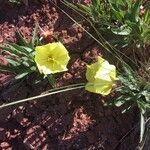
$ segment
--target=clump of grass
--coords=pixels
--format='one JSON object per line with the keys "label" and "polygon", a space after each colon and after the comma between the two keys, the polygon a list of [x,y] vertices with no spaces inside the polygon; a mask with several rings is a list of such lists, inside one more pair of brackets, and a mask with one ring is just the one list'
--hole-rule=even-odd
{"label": "clump of grass", "polygon": [[46,78],[47,78],[52,87],[55,87],[55,79],[53,74],[45,74],[45,75],[40,73],[38,67],[40,66],[39,64],[37,68],[37,65],[35,61],[35,52],[36,47],[43,45],[39,37],[38,36],[38,29],[39,25],[37,23],[36,26],[33,31],[31,40],[28,42],[25,40],[19,32],[16,32],[16,36],[18,41],[16,45],[16,43],[8,43],[4,45],[6,46],[1,46],[0,48],[8,54],[5,59],[7,60],[8,64],[7,66],[1,65],[0,66],[0,71],[3,72],[10,72],[15,74],[15,81],[19,81],[19,82],[26,79],[29,75],[34,74],[34,78],[35,77],[32,82],[34,84],[36,84],[42,81]]}
{"label": "clump of grass", "polygon": [[[123,110],[123,113],[135,106],[139,108],[140,112],[140,120],[141,125],[140,144],[143,138],[145,125],[146,121],[149,117],[150,107],[150,73],[149,58],[148,53],[149,55],[148,49],[146,49],[147,45],[150,45],[150,27],[149,29],[150,21],[150,4],[148,1],[145,6],[144,11],[141,12],[141,9],[143,9],[143,1],[141,0],[134,1],[130,0],[125,1],[121,0],[115,0],[117,1],[109,0],[108,1],[102,0],[91,0],[91,2],[86,5],[80,4],[73,4],[66,1],[61,3],[63,3],[77,12],[77,13],[82,12],[84,19],[90,23],[95,32],[99,36],[96,40],[101,46],[119,60],[120,64],[118,70],[119,77],[121,84],[116,89],[117,94],[118,92],[118,97],[111,101],[111,105],[120,106],[126,103],[129,103],[128,107]],[[130,55],[128,58],[124,49],[130,50]],[[89,20],[85,19],[89,16]],[[92,36],[94,35],[90,36],[94,39],[96,38]]]}
{"label": "clump of grass", "polygon": [[122,0],[107,0],[109,1],[103,0],[91,0],[91,2],[87,4],[89,5],[84,5],[79,3],[75,4],[70,3],[66,1],[65,2],[66,5],[74,9],[83,13],[86,17],[87,18],[88,17],[95,27],[103,36],[103,37],[113,45],[119,47],[124,47],[134,45],[137,47],[142,47],[146,44],[150,44],[150,26],[149,28],[150,22],[150,4],[148,1],[145,6],[142,5],[144,1],[140,0],[133,1],[131,0],[124,1]]}

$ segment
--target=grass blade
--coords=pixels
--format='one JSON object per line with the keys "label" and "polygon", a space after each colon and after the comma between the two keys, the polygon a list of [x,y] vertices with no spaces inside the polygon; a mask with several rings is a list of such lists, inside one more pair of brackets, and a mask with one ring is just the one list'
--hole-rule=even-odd
{"label": "grass blade", "polygon": [[19,32],[16,32],[16,35],[18,42],[19,45],[30,47],[31,46],[27,43]]}

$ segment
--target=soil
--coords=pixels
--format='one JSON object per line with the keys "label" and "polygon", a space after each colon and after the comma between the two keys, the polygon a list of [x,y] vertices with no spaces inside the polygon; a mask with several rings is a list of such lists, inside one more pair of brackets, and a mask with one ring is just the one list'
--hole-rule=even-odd
{"label": "soil", "polygon": [[[7,108],[0,110],[0,149],[5,150],[18,150],[23,149],[28,150],[32,149],[53,150],[134,150],[138,147],[139,129],[136,125],[138,120],[138,112],[136,108],[126,113],[122,114],[122,108],[104,107],[103,102],[112,99],[112,95],[105,97],[87,92],[83,89],[82,89],[43,98],[39,101],[29,102],[20,105]],[[101,54],[102,50],[98,48],[96,42],[89,37],[78,25],[71,21],[68,17],[49,2],[44,1],[42,4],[37,1],[30,1],[28,8],[23,5],[19,6],[13,6],[1,1],[0,8],[0,43],[2,44],[9,41],[16,42],[15,31],[19,30],[28,41],[31,36],[31,33],[37,21],[44,31],[54,32],[65,45],[69,51],[71,58],[71,60],[68,66],[69,70],[66,72],[56,76],[57,82],[57,86],[61,86],[76,83],[85,82],[85,78],[84,76],[86,68],[86,64],[88,63],[94,62],[97,56]],[[13,75],[6,73],[0,73],[0,96],[1,102],[10,102],[14,100],[20,99],[40,94],[50,88],[46,81],[34,87],[30,82],[33,78],[32,76],[20,83],[12,83]],[[60,3],[56,4],[78,21],[82,20],[71,10],[67,8]],[[4,58],[5,54],[1,51],[0,56],[0,64],[7,64]],[[46,37],[45,42],[50,41],[51,37]]]}

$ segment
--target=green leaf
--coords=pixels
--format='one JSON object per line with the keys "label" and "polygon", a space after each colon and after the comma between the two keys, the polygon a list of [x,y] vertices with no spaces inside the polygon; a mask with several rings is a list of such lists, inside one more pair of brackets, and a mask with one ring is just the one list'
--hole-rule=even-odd
{"label": "green leaf", "polygon": [[15,67],[16,66],[20,65],[18,64],[20,63],[12,59],[8,58],[5,59],[9,62],[8,63]]}
{"label": "green leaf", "polygon": [[19,51],[17,51],[8,45],[6,46],[8,47],[0,47],[3,51],[9,52],[10,54],[15,56],[20,57],[20,53],[17,52]]}
{"label": "green leaf", "polygon": [[[137,86],[134,85],[129,79],[129,77],[125,77],[123,75],[120,75],[118,77],[120,81],[127,87],[130,88],[128,89],[129,91],[131,90],[138,90]],[[129,89],[131,89],[129,90]]]}
{"label": "green leaf", "polygon": [[76,5],[69,2],[65,0],[64,2],[66,3],[64,4],[71,8],[75,10],[79,11],[85,14],[89,15],[91,10],[90,7],[80,4],[78,4]]}
{"label": "green leaf", "polygon": [[114,12],[112,12],[115,17],[115,19],[116,19],[122,22],[124,18],[124,12],[122,11],[119,12],[114,9],[112,11]]}
{"label": "green leaf", "polygon": [[29,68],[33,71],[33,72],[37,70],[37,67],[33,66]]}
{"label": "green leaf", "polygon": [[140,7],[142,2],[142,0],[136,0],[136,2],[134,4],[133,6],[132,4],[130,16],[130,20],[133,22],[137,22],[139,20],[137,20],[139,16]]}
{"label": "green leaf", "polygon": [[30,56],[30,61],[32,58],[32,61],[35,55],[35,49],[33,49],[29,47],[21,46],[21,48],[23,48],[26,52],[27,50],[28,56],[28,60]]}
{"label": "green leaf", "polygon": [[90,7],[86,6],[82,4],[79,4],[77,5],[80,10],[80,11],[85,12],[83,13],[89,15],[91,11]]}
{"label": "green leaf", "polygon": [[132,35],[133,33],[132,37],[136,37],[135,36],[137,37],[137,35],[140,35],[141,33],[140,22],[131,22],[127,20],[126,23],[132,30]]}
{"label": "green leaf", "polygon": [[145,22],[143,23],[150,23],[150,5],[148,6],[147,7],[146,12],[145,12],[143,21]]}
{"label": "green leaf", "polygon": [[23,72],[25,73],[21,73],[16,76],[15,77],[16,80],[22,79],[23,78],[29,74],[29,72]]}
{"label": "green leaf", "polygon": [[135,84],[133,85],[137,85],[137,80],[135,79],[135,75],[133,74],[135,74],[133,70],[129,65],[125,64],[124,63],[123,68],[124,70],[126,75],[131,82]]}
{"label": "green leaf", "polygon": [[132,107],[133,106],[130,106],[128,107],[121,112],[124,113],[125,113],[129,111]]}
{"label": "green leaf", "polygon": [[144,134],[145,128],[145,121],[144,116],[141,112],[140,126],[140,142],[142,142]]}
{"label": "green leaf", "polygon": [[114,100],[114,105],[118,107],[119,107],[125,103],[126,102],[123,98],[122,100],[123,96],[122,97],[120,96],[115,102]]}
{"label": "green leaf", "polygon": [[142,93],[142,94],[145,98],[147,102],[150,102],[150,91],[144,90]]}
{"label": "green leaf", "polygon": [[111,30],[114,34],[119,35],[129,35],[131,33],[131,29],[125,25],[123,25],[123,26],[115,28],[112,28]]}
{"label": "green leaf", "polygon": [[27,67],[30,67],[30,65],[28,61],[24,61],[20,64],[22,64]]}
{"label": "green leaf", "polygon": [[3,72],[15,72],[15,67],[5,66],[0,65],[0,71]]}
{"label": "green leaf", "polygon": [[146,111],[146,105],[144,104],[146,104],[142,99],[138,99],[137,103],[140,110],[141,110],[141,111],[143,115]]}
{"label": "green leaf", "polygon": [[18,4],[17,5],[21,4],[21,0],[10,0],[8,1],[14,4]]}
{"label": "green leaf", "polygon": [[56,81],[54,77],[54,75],[50,74],[46,76],[49,82],[54,89],[56,86]]}
{"label": "green leaf", "polygon": [[20,46],[14,43],[10,43],[9,45],[15,49],[18,53],[19,54],[24,55],[28,57],[28,54],[26,50]]}
{"label": "green leaf", "polygon": [[18,41],[18,44],[22,46],[30,47],[31,46],[27,43],[19,32],[16,32],[16,36]]}
{"label": "green leaf", "polygon": [[94,7],[98,7],[100,4],[100,0],[92,0],[92,4]]}
{"label": "green leaf", "polygon": [[126,1],[129,9],[130,7],[131,9],[132,3],[133,5],[133,0],[128,0]]}
{"label": "green leaf", "polygon": [[33,65],[34,64],[35,66],[35,63],[33,59],[34,58],[22,57],[19,59],[21,60],[20,63],[25,62],[26,62],[31,65]]}
{"label": "green leaf", "polygon": [[35,48],[33,47],[39,44],[35,42],[38,41],[38,35],[37,37],[39,26],[37,22],[33,31],[31,41],[30,39],[30,44],[33,50]]}
{"label": "green leaf", "polygon": [[17,72],[16,74],[18,75],[14,78],[17,80],[25,77],[33,72],[29,67],[26,67],[22,65],[21,65],[17,67],[16,66]]}

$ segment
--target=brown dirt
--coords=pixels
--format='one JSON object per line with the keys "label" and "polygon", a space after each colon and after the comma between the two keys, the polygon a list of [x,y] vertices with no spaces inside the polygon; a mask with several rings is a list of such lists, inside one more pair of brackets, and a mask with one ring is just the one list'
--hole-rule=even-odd
{"label": "brown dirt", "polygon": [[[55,150],[129,150],[133,150],[137,148],[139,134],[137,130],[134,130],[125,137],[123,141],[120,141],[122,137],[134,127],[138,118],[138,113],[136,109],[124,114],[121,113],[122,108],[108,108],[103,106],[103,101],[109,99],[110,101],[112,97],[110,95],[107,99],[98,95],[87,92],[83,90],[77,90],[44,98],[40,101],[31,102],[27,102],[19,106],[15,106],[0,110],[0,149],[7,150],[13,149],[18,150],[23,149],[27,150],[32,149]],[[71,59],[69,66],[69,71],[57,76],[57,82],[58,86],[66,85],[80,82],[84,82],[85,65],[94,61],[97,56],[101,55],[100,51],[95,42],[86,35],[82,30],[82,29],[75,24],[61,12],[55,8],[52,4],[45,2],[43,4],[36,2],[30,2],[29,8],[25,8],[24,6],[16,7],[3,3],[0,6],[0,43],[4,43],[7,41],[15,41],[15,31],[19,30],[28,41],[32,30],[36,21],[38,21],[42,29],[46,31],[53,31],[58,35],[59,39],[62,39],[70,53]],[[39,94],[49,88],[46,82],[42,83],[37,86],[33,86],[29,82],[32,78],[20,83],[14,85],[9,83],[9,80],[13,77],[9,74],[0,73],[0,87],[1,92],[0,97],[3,102],[9,102],[15,99],[19,99],[28,97]],[[78,20],[79,18],[70,10],[59,4],[57,4]],[[3,57],[4,53],[0,53],[0,62],[4,64],[6,63]]]}

